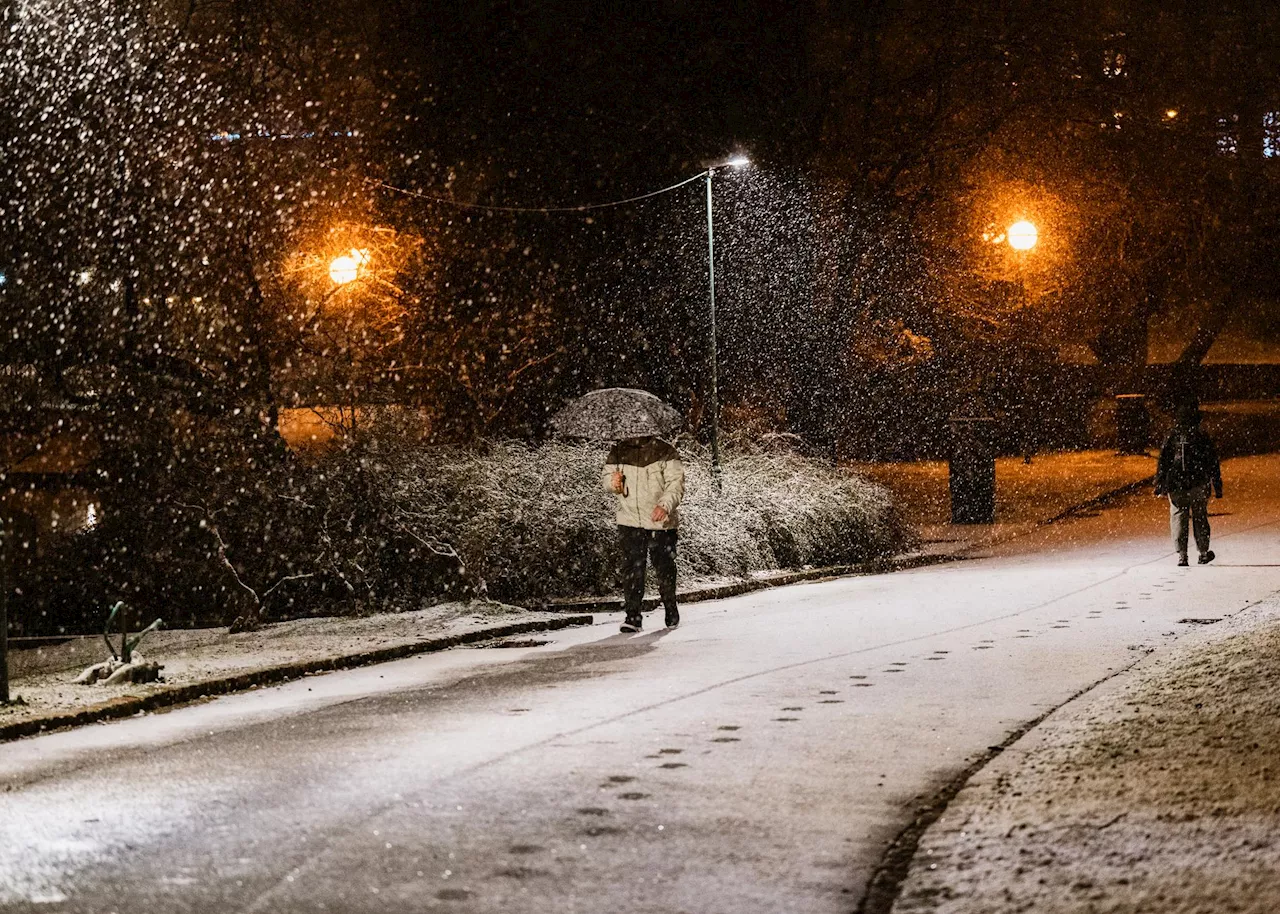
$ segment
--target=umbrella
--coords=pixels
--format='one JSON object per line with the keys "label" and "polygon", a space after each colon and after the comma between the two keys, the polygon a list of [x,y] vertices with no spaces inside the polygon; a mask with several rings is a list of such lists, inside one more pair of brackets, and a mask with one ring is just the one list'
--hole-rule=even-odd
{"label": "umbrella", "polygon": [[561,436],[597,440],[617,440],[626,438],[650,436],[666,436],[678,429],[682,423],[680,414],[672,407],[656,396],[643,390],[624,388],[608,388],[592,391],[573,401],[558,412],[551,420],[553,426]]}

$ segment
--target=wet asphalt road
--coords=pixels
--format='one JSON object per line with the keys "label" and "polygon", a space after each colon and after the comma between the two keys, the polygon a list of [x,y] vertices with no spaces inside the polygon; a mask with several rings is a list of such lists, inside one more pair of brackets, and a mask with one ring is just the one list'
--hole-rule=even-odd
{"label": "wet asphalt road", "polygon": [[176,711],[0,745],[0,910],[52,912],[397,911],[518,912],[843,912],[853,910],[886,844],[909,822],[921,800],[1018,727],[1190,628],[1177,620],[1234,614],[1280,588],[1280,458],[1256,458],[1227,465],[1228,500],[1214,503],[1216,564],[1176,569],[1165,538],[1165,507],[1151,497],[1134,497],[1100,513],[1043,529],[974,560],[903,573],[804,585],[687,607],[683,627],[622,637],[611,616],[535,648],[461,650],[323,676]]}

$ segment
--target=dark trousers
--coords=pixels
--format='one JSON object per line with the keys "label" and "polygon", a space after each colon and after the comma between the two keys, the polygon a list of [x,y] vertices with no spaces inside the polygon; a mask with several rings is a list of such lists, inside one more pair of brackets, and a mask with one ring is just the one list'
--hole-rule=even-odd
{"label": "dark trousers", "polygon": [[647,560],[651,555],[660,594],[665,608],[676,608],[676,557],[678,537],[678,530],[650,530],[619,525],[618,529],[622,558],[621,572],[625,611],[628,618],[640,615],[645,586]]}
{"label": "dark trousers", "polygon": [[1211,530],[1208,515],[1208,505],[1211,489],[1211,485],[1207,483],[1189,490],[1170,492],[1168,496],[1170,503],[1171,534],[1176,549],[1180,556],[1187,556],[1189,543],[1188,526],[1192,528],[1197,549],[1202,555],[1209,551]]}

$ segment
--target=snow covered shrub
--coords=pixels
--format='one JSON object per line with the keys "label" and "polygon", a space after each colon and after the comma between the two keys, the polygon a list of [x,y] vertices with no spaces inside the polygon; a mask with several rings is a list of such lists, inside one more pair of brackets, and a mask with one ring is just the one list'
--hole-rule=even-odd
{"label": "snow covered shrub", "polygon": [[[165,464],[149,473],[150,487],[99,491],[104,516],[95,528],[46,538],[39,561],[19,571],[15,616],[28,634],[99,630],[106,606],[125,598],[145,621],[160,616],[171,626],[227,624],[240,617],[248,624],[304,615],[356,613],[420,605],[421,601],[484,595],[519,603],[551,597],[614,592],[617,562],[612,498],[599,484],[605,448],[561,443],[488,442],[469,447],[432,445],[415,416],[385,409],[329,452],[306,458],[261,445],[245,445],[237,430],[206,427],[186,444],[169,442]],[[784,444],[731,447],[724,456],[721,489],[713,483],[708,453],[693,442],[680,442],[688,474],[679,553],[683,581],[744,575],[755,571],[857,562],[898,549],[906,539],[886,491],[859,477],[794,453]]]}
{"label": "snow covered shrub", "polygon": [[781,448],[734,449],[724,454],[719,491],[711,474],[709,454],[691,445],[682,444],[687,476],[687,493],[682,519],[681,552],[682,569],[695,575],[737,575],[755,571],[854,563],[893,552],[906,542],[906,533],[887,490],[855,474]]}
{"label": "snow covered shrub", "polygon": [[[390,440],[376,430],[365,440],[368,453],[382,452],[389,474],[388,509],[395,522],[418,539],[455,549],[467,569],[485,582],[491,596],[511,600],[612,592],[616,581],[616,538],[611,497],[600,488],[604,448],[555,442],[538,445],[503,440],[469,448],[407,444],[399,433]],[[743,575],[755,571],[858,562],[896,550],[907,538],[886,490],[862,478],[779,447],[729,451],[724,460],[721,490],[713,483],[708,452],[691,443],[681,442],[687,473],[686,499],[682,507],[680,562],[685,579]]]}
{"label": "snow covered shrub", "polygon": [[[201,423],[184,435],[167,438],[158,428],[149,443],[151,459],[143,464],[130,447],[123,460],[135,460],[142,487],[122,472],[125,484],[98,486],[93,493],[102,513],[94,527],[42,534],[38,555],[15,569],[14,617],[25,634],[100,631],[106,607],[123,598],[146,620],[161,616],[170,627],[248,624],[297,616],[356,613],[416,604],[420,596],[466,595],[475,591],[450,549],[417,538],[399,522],[385,461],[366,446],[342,447],[313,461],[288,452],[280,442],[246,433],[245,424]],[[108,453],[105,466],[119,466],[121,461]]]}
{"label": "snow covered shrub", "polygon": [[599,475],[605,453],[598,449],[550,443],[541,447],[505,440],[473,448],[427,447],[405,450],[395,467],[391,497],[399,520],[418,537],[454,547],[467,567],[484,580],[492,596],[515,600],[546,595],[605,591],[613,579],[613,528],[608,495],[600,488]]}

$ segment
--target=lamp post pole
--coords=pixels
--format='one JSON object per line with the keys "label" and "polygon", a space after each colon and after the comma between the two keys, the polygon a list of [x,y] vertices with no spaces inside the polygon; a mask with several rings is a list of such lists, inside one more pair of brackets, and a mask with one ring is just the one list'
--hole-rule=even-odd
{"label": "lamp post pole", "polygon": [[705,173],[708,254],[710,350],[710,389],[709,402],[711,417],[712,471],[717,488],[721,486],[721,458],[719,442],[719,415],[717,317],[715,294],[715,259],[713,203],[713,176],[717,168],[728,167],[740,169],[751,164],[745,155],[737,155],[728,160],[708,167]]}
{"label": "lamp post pole", "polygon": [[[952,433],[951,452],[948,459],[948,485],[951,503],[951,523],[956,524],[993,524],[996,519],[996,490],[994,432],[995,421],[984,404],[969,415],[952,416],[949,421]],[[1031,221],[1021,220],[1012,225],[1003,233],[992,232],[983,239],[998,244],[1007,243],[1011,249],[1019,254],[1026,254],[1037,246],[1040,230]],[[1017,286],[1022,296],[1026,295],[1025,279],[1019,278]]]}
{"label": "lamp post pole", "polygon": [[710,354],[710,395],[712,463],[712,472],[718,488],[720,484],[720,454],[718,428],[719,420],[717,331],[715,289],[715,263],[712,180],[715,168],[708,168],[706,175],[706,209],[708,242]]}
{"label": "lamp post pole", "polygon": [[0,705],[7,705],[10,701],[8,666],[8,601],[9,579],[8,565],[9,555],[10,523],[7,515],[0,511]]}

